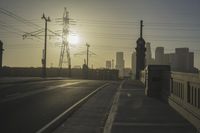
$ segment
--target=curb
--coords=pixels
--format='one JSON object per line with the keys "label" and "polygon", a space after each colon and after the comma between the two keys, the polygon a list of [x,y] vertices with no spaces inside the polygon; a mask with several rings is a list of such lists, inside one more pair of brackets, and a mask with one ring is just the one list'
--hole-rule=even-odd
{"label": "curb", "polygon": [[43,127],[37,131],[35,132],[38,133],[47,133],[51,132],[57,127],[71,115],[82,105],[92,96],[100,90],[105,87],[109,85],[109,83],[105,83],[105,84],[99,87],[95,90],[89,94],[85,97],[80,100],[70,107],[65,111],[58,116],[50,122]]}
{"label": "curb", "polygon": [[104,126],[103,133],[111,133],[112,127],[115,117],[118,107],[118,104],[120,95],[120,91],[122,88],[122,87],[126,80],[123,80],[120,84],[120,86],[119,86],[115,95],[113,101],[111,108],[109,112],[109,114],[106,121]]}

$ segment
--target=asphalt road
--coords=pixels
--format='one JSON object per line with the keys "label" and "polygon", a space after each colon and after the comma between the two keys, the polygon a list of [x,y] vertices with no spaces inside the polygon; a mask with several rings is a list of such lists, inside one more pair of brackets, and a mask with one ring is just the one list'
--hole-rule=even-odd
{"label": "asphalt road", "polygon": [[52,80],[48,81],[41,81],[24,83],[20,83],[6,84],[0,85],[0,133],[34,133],[67,109],[75,103],[105,83],[104,81],[100,81],[78,80]]}

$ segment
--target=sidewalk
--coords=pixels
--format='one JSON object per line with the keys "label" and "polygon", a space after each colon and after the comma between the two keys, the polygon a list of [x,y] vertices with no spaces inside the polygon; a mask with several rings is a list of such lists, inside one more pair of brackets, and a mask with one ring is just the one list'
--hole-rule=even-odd
{"label": "sidewalk", "polygon": [[190,123],[181,116],[166,103],[157,99],[148,97],[144,95],[144,87],[141,85],[136,81],[126,81],[123,85],[119,90],[119,97],[117,101],[118,101],[116,106],[117,110],[112,112],[112,110],[109,115],[114,116],[112,124],[110,124],[111,133],[196,133],[197,131]]}

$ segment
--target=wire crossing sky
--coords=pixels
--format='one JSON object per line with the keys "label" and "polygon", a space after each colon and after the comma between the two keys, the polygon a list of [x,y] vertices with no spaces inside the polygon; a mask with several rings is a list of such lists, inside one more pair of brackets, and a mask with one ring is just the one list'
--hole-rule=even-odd
{"label": "wire crossing sky", "polygon": [[136,41],[139,36],[139,25],[140,19],[144,21],[144,40],[151,43],[152,53],[154,53],[155,48],[159,46],[165,47],[165,52],[167,53],[174,52],[176,47],[189,47],[191,51],[195,53],[195,66],[200,68],[200,63],[199,59],[200,55],[200,18],[199,14],[200,10],[200,0],[55,0],[17,0],[17,2],[13,0],[0,0],[0,40],[2,40],[4,44],[4,56],[3,65],[10,66],[39,67],[41,66],[41,62],[44,39],[44,32],[42,32],[36,37],[32,36],[25,39],[22,36],[27,33],[34,32],[44,29],[44,23],[41,18],[43,13],[51,18],[51,22],[48,24],[49,34],[48,39],[47,66],[57,67],[58,65],[61,42],[60,36],[62,32],[62,16],[64,8],[66,6],[70,16],[70,33],[79,37],[79,43],[75,45],[70,45],[72,56],[72,66],[82,65],[86,55],[80,56],[75,56],[76,53],[86,50],[85,42],[90,44],[90,50],[97,55],[90,57],[90,63],[94,68],[105,67],[105,61],[115,59],[115,54],[117,51],[121,51],[125,53],[125,63],[126,67],[131,67],[131,54],[136,46]]}

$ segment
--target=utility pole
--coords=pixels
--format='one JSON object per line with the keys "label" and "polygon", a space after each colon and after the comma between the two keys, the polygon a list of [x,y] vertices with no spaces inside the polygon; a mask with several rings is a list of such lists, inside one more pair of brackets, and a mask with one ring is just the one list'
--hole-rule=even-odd
{"label": "utility pole", "polygon": [[45,79],[46,75],[46,62],[47,48],[47,22],[50,22],[50,17],[46,17],[45,14],[43,14],[42,19],[46,20],[45,21],[45,34],[44,47],[43,55],[42,62],[43,70],[42,68],[43,72],[43,76]]}
{"label": "utility pole", "polygon": [[112,59],[112,64],[111,69],[115,69],[114,66],[114,59]]}
{"label": "utility pole", "polygon": [[93,55],[97,55],[96,54],[89,50],[90,45],[87,43],[86,42],[86,47],[87,47],[86,51],[82,51],[79,53],[74,54],[75,56],[80,55],[85,55],[86,53],[86,59],[84,59],[84,64],[87,65],[88,69],[89,67],[89,56]]}
{"label": "utility pole", "polygon": [[90,45],[87,43],[86,42],[87,52],[87,64],[86,64],[89,69],[89,65],[88,67],[89,63],[88,65],[89,61],[89,49]]}
{"label": "utility pole", "polygon": [[3,44],[1,40],[0,41],[0,70],[2,67],[2,63],[3,53],[4,49],[3,48]]}

